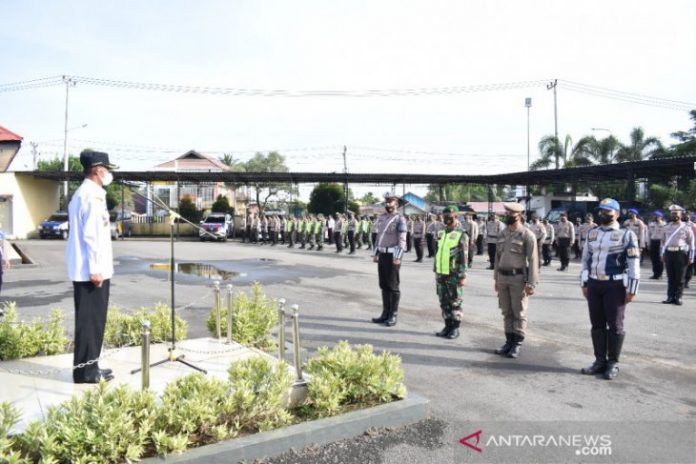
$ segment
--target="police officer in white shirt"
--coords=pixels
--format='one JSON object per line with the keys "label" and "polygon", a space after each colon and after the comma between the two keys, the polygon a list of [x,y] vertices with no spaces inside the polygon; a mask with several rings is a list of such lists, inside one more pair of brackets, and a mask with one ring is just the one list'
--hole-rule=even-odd
{"label": "police officer in white shirt", "polygon": [[[85,180],[73,195],[68,208],[70,227],[66,253],[66,260],[69,278],[73,282],[75,309],[74,366],[100,357],[104,335],[109,298],[110,280],[113,274],[113,262],[109,216],[106,204],[106,193],[103,187],[112,183],[113,177],[110,171],[118,167],[109,162],[108,154],[85,149],[80,156],[80,161],[84,169]],[[73,379],[75,383],[96,383],[102,380],[108,381],[114,378],[110,369],[100,369],[97,362],[87,366],[73,370]]]}
{"label": "police officer in white shirt", "polygon": [[585,248],[583,249],[581,278],[583,295],[587,299],[591,324],[591,335],[595,358],[594,364],[580,371],[584,374],[591,375],[602,374],[605,379],[613,380],[619,373],[618,363],[624,339],[624,317],[627,304],[633,301],[638,289],[640,276],[640,251],[638,237],[629,229],[620,229],[617,221],[620,208],[616,200],[608,198],[601,201],[599,207],[600,211],[598,219],[600,226],[590,231]]}

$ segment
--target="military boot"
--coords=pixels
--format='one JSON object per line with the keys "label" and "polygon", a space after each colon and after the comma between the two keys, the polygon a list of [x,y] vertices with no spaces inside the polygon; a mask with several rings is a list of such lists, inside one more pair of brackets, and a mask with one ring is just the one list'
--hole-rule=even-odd
{"label": "military boot", "polygon": [[510,349],[507,354],[507,358],[517,358],[519,355],[522,343],[525,337],[514,333],[512,335],[512,344]]}
{"label": "military boot", "polygon": [[390,298],[390,293],[386,291],[382,291],[383,310],[381,316],[377,318],[372,318],[372,323],[382,323],[386,322],[389,318]]}
{"label": "military boot", "polygon": [[505,334],[506,338],[506,341],[504,345],[503,345],[499,348],[495,350],[494,349],[494,353],[502,356],[506,356],[512,347],[513,341],[512,343],[512,338],[513,334],[511,333],[506,332]]}
{"label": "military boot", "polygon": [[454,339],[458,338],[460,334],[459,329],[461,322],[453,319],[452,324],[452,328],[445,337],[445,338],[453,340]]}
{"label": "military boot", "polygon": [[444,328],[440,331],[436,332],[436,336],[441,337],[446,337],[452,328],[452,322],[450,319],[446,319]]}
{"label": "military boot", "polygon": [[607,329],[596,329],[591,331],[591,335],[595,358],[595,360],[591,366],[581,369],[581,373],[587,375],[594,375],[605,372],[607,365]]}
{"label": "military boot", "polygon": [[618,376],[619,372],[619,366],[618,366],[620,354],[621,352],[625,334],[618,335],[610,332],[608,335],[608,361],[606,369],[604,373],[604,378],[608,380],[613,380]]}
{"label": "military boot", "polygon": [[389,317],[385,324],[388,327],[394,327],[397,323],[397,319],[398,307],[400,299],[400,293],[392,293],[390,296],[390,306]]}

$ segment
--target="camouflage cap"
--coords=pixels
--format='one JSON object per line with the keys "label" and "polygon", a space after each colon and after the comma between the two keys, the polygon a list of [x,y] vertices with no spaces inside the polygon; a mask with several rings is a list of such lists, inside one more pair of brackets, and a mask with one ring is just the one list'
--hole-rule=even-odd
{"label": "camouflage cap", "polygon": [[443,214],[448,213],[458,213],[459,211],[458,207],[453,205],[451,205],[445,207],[442,212]]}

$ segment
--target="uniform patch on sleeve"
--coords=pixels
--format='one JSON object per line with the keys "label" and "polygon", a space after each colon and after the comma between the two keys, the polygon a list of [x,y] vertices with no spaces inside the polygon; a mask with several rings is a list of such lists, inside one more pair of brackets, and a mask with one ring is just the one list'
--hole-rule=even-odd
{"label": "uniform patch on sleeve", "polygon": [[640,252],[639,248],[635,247],[632,247],[627,249],[627,256],[630,257],[636,257],[640,256]]}
{"label": "uniform patch on sleeve", "polygon": [[622,235],[620,231],[616,231],[612,232],[610,239],[613,241],[618,241],[621,237]]}
{"label": "uniform patch on sleeve", "polygon": [[590,241],[594,241],[597,239],[598,233],[596,230],[593,230],[589,232],[588,240]]}

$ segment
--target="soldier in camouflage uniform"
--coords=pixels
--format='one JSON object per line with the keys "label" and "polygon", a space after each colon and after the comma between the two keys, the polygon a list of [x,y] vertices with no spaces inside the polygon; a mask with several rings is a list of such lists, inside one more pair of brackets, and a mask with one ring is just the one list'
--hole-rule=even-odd
{"label": "soldier in camouflage uniform", "polygon": [[437,336],[455,340],[459,335],[459,329],[463,315],[462,306],[462,288],[465,282],[470,239],[467,233],[461,227],[457,218],[458,208],[454,206],[449,206],[443,209],[445,228],[437,232],[437,251],[435,257],[434,269],[436,277],[436,289],[445,326],[441,331],[436,333]]}

